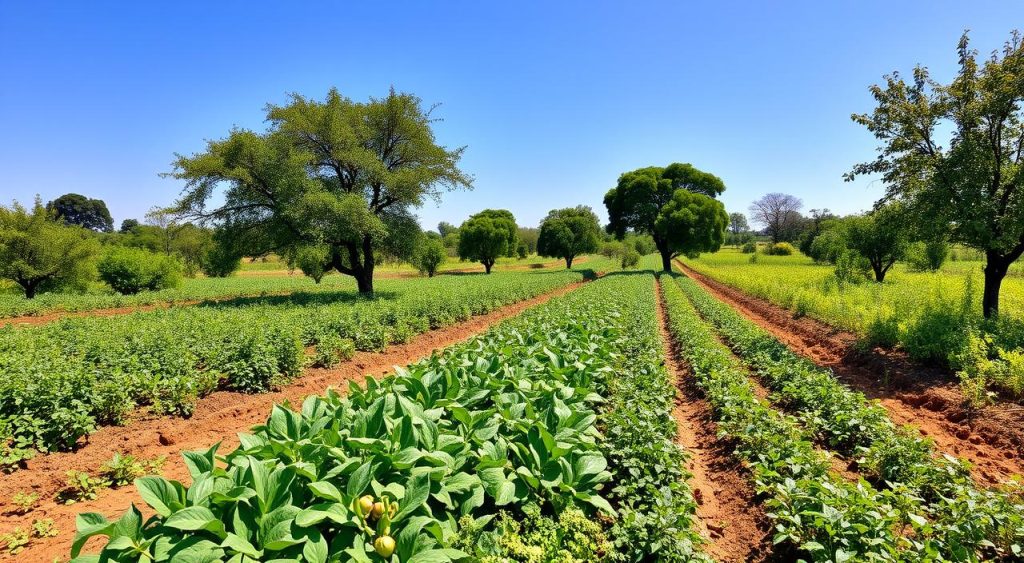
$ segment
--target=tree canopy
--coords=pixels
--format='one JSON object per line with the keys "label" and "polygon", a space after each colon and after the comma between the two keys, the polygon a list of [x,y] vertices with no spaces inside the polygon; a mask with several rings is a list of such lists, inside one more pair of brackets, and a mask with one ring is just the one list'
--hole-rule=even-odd
{"label": "tree canopy", "polygon": [[49,202],[46,207],[53,212],[56,218],[61,219],[70,225],[76,225],[99,232],[114,232],[114,222],[104,201],[97,199],[91,199],[79,194],[70,193],[61,196]]}
{"label": "tree canopy", "polygon": [[68,287],[84,289],[96,275],[94,259],[99,249],[98,242],[79,226],[69,225],[55,219],[54,211],[45,209],[38,198],[30,211],[16,202],[9,208],[0,206],[0,276],[13,281],[23,288],[26,298],[34,298],[39,291]]}
{"label": "tree canopy", "polygon": [[[986,254],[983,312],[990,317],[998,311],[1000,285],[1011,264],[1024,253],[1024,149],[1024,47],[1019,33],[1014,32],[1002,50],[979,62],[977,51],[970,49],[966,32],[958,44],[959,72],[947,85],[934,80],[925,66],[916,66],[908,82],[899,72],[885,77],[885,84],[870,87],[876,106],[872,113],[852,115],[854,121],[865,126],[881,143],[875,160],[855,165],[846,179],[865,174],[880,174],[886,185],[885,200],[901,200],[908,215],[937,232],[931,238],[943,238],[979,249]],[[951,136],[945,144],[938,136],[946,132]]]}
{"label": "tree canopy", "polygon": [[489,274],[497,258],[504,256],[514,256],[518,242],[517,237],[517,227],[513,214],[506,210],[498,210],[486,209],[472,216],[459,227],[459,238],[458,255],[463,259],[481,262],[485,268],[485,272]]}
{"label": "tree canopy", "polygon": [[844,220],[847,245],[869,261],[877,282],[883,282],[886,274],[895,262],[903,257],[909,241],[907,234],[908,230],[901,219],[901,208],[891,204],[877,208],[872,213],[861,216],[848,217]]}
{"label": "tree canopy", "polygon": [[[327,247],[323,268],[355,277],[360,292],[372,292],[376,250],[410,248],[409,233],[416,221],[411,210],[429,200],[439,201],[444,191],[471,187],[472,178],[457,167],[464,148],[448,149],[435,143],[430,110],[424,110],[418,97],[392,91],[384,98],[355,103],[332,88],[323,102],[293,94],[287,106],[268,106],[269,129],[263,133],[236,128],[224,139],[209,142],[205,152],[189,156],[178,156],[171,176],[186,181],[186,188],[175,207],[177,212],[216,224],[227,241],[255,255],[273,251],[285,255],[311,245]],[[206,206],[219,186],[226,186],[223,205],[210,209]]]}
{"label": "tree canopy", "polygon": [[[676,245],[680,239],[674,236],[670,242],[668,231],[656,229],[656,224],[665,207],[672,201],[676,192],[682,190],[711,199],[725,191],[725,186],[721,179],[714,175],[700,170],[689,164],[674,163],[666,167],[650,167],[638,169],[621,175],[616,187],[607,192],[604,199],[610,218],[608,230],[621,240],[629,230],[651,235],[661,256],[664,270],[671,271],[671,258],[683,250]],[[706,236],[702,234],[697,237],[706,240]],[[712,209],[704,204],[703,209]]]}
{"label": "tree canopy", "polygon": [[597,251],[601,236],[601,227],[598,219],[590,207],[584,206],[551,210],[541,224],[536,246],[539,255],[565,259],[567,268],[571,268],[574,258],[580,255]]}
{"label": "tree canopy", "polygon": [[677,190],[670,201],[665,205],[655,222],[656,235],[664,238],[675,253],[694,256],[702,252],[715,252],[721,247],[729,220],[729,217],[722,203],[705,195],[684,190]]}

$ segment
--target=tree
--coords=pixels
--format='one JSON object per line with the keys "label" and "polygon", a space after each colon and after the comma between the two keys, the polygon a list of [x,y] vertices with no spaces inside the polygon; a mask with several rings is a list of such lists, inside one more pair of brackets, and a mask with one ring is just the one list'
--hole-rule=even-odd
{"label": "tree", "polygon": [[129,218],[123,220],[119,229],[119,233],[126,234],[134,232],[136,228],[140,227],[140,222],[136,219]]}
{"label": "tree", "polygon": [[472,216],[459,227],[459,242],[458,253],[461,259],[480,261],[484,266],[488,275],[498,256],[514,256],[517,244],[517,228],[513,214],[506,210],[495,210],[487,209]]}
{"label": "tree", "polygon": [[306,245],[295,249],[293,255],[289,257],[288,264],[293,267],[297,267],[308,277],[314,280],[314,283],[318,285],[327,272],[325,265],[327,262],[327,256],[330,251],[326,245]]}
{"label": "tree", "polygon": [[[949,85],[936,82],[924,66],[915,67],[909,84],[898,72],[885,77],[885,84],[870,87],[877,106],[871,114],[854,114],[852,120],[865,126],[881,143],[876,160],[855,165],[846,180],[865,174],[880,174],[886,185],[885,200],[903,201],[910,219],[933,230],[931,238],[943,238],[981,250],[986,257],[982,303],[986,318],[998,314],[1000,286],[1011,264],[1024,253],[1024,176],[1021,172],[1024,161],[1024,44],[1016,31],[1001,51],[979,64],[977,52],[969,48],[967,33],[961,37],[958,48],[960,69]],[[949,131],[950,139],[945,144],[936,136]]]}
{"label": "tree", "polygon": [[439,267],[444,263],[447,258],[447,251],[441,239],[432,237],[423,237],[420,241],[416,252],[414,256],[413,263],[420,273],[427,274],[428,277],[433,277],[436,273]]}
{"label": "tree", "polygon": [[850,249],[854,250],[869,261],[876,281],[881,283],[892,265],[903,256],[908,244],[907,229],[902,220],[902,210],[896,205],[891,204],[877,208],[868,215],[851,217],[845,220],[847,243]]}
{"label": "tree", "polygon": [[579,255],[597,251],[601,235],[601,227],[595,213],[588,206],[576,206],[578,207],[551,210],[541,224],[537,244],[537,252],[542,256],[561,258],[565,260],[567,269],[571,268],[574,258]]}
{"label": "tree", "polygon": [[749,225],[744,214],[737,212],[729,213],[729,231],[734,235],[739,235],[748,231],[749,229]]}
{"label": "tree", "polygon": [[70,193],[61,196],[49,202],[45,208],[54,213],[56,218],[64,220],[67,224],[76,225],[99,232],[112,232],[114,225],[113,220],[105,203],[99,199],[91,199],[79,194]]}
{"label": "tree", "polygon": [[537,253],[537,247],[540,234],[540,230],[537,228],[519,227],[518,234],[519,239],[525,246],[528,254],[532,254]]}
{"label": "tree", "polygon": [[181,282],[181,264],[172,256],[154,253],[145,249],[126,247],[113,247],[99,260],[98,269],[100,278],[118,293],[126,295],[136,294],[144,290],[155,291],[179,286]]}
{"label": "tree", "polygon": [[[324,245],[329,249],[323,269],[355,277],[359,292],[372,293],[376,250],[407,243],[412,208],[421,206],[427,198],[439,202],[444,191],[471,187],[472,178],[457,167],[464,148],[450,150],[435,143],[430,110],[424,110],[418,97],[392,91],[384,98],[361,103],[350,101],[333,88],[322,102],[293,94],[287,106],[268,106],[269,130],[260,133],[236,128],[223,140],[209,142],[206,152],[176,159],[171,176],[188,182],[176,206],[176,211],[217,225],[234,244],[252,254],[281,253],[307,245]],[[205,207],[219,185],[227,185],[223,204],[211,210]]]}
{"label": "tree", "polygon": [[722,203],[705,195],[684,190],[677,190],[657,218],[655,224],[655,232],[666,240],[673,252],[693,257],[702,252],[715,252],[721,247],[729,220],[728,216]]}
{"label": "tree", "polygon": [[828,209],[824,208],[822,209],[810,209],[810,217],[805,219],[802,231],[798,237],[800,251],[806,255],[810,254],[812,244],[815,238],[823,232],[825,223],[838,217]]}
{"label": "tree", "polygon": [[84,289],[95,276],[94,259],[98,251],[98,242],[79,226],[68,225],[56,219],[55,211],[47,210],[37,198],[31,212],[16,202],[9,208],[0,206],[0,277],[11,280],[21,286],[27,298],[34,298],[39,291],[68,287]]}
{"label": "tree", "polygon": [[444,221],[443,221],[438,224],[438,232],[443,240],[445,238],[450,234],[458,232],[458,228],[452,224]]}
{"label": "tree", "polygon": [[766,234],[771,237],[773,243],[782,242],[787,234],[791,233],[802,218],[799,212],[803,205],[800,199],[788,194],[778,193],[769,193],[752,203],[750,207],[751,218],[756,222],[764,226]]}
{"label": "tree", "polygon": [[629,230],[651,235],[662,258],[662,263],[664,271],[671,271],[671,258],[679,252],[670,243],[667,232],[656,230],[656,222],[666,205],[672,200],[676,191],[685,190],[711,199],[723,192],[725,187],[721,179],[709,173],[699,170],[688,164],[675,163],[665,167],[651,167],[638,169],[621,175],[616,186],[605,195],[604,202],[608,210],[610,222],[607,229],[621,240]]}

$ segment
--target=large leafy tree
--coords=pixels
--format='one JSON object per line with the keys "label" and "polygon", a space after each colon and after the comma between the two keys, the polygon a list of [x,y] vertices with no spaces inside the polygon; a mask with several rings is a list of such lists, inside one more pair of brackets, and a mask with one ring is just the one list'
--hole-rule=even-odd
{"label": "large leafy tree", "polygon": [[730,218],[721,202],[705,195],[684,190],[677,190],[670,201],[665,205],[655,222],[655,232],[666,240],[675,253],[694,256],[702,252],[715,252],[721,247]]}
{"label": "large leafy tree", "polygon": [[574,258],[580,255],[597,251],[601,236],[601,227],[598,219],[590,207],[584,206],[552,210],[541,223],[540,230],[536,245],[537,251],[542,256],[562,258],[566,261],[566,267],[571,269]]}
{"label": "large leafy tree", "polygon": [[[656,229],[656,223],[664,210],[679,189],[711,199],[724,191],[725,186],[721,179],[714,175],[697,169],[689,164],[674,163],[666,167],[648,167],[628,172],[620,176],[616,187],[606,193],[604,200],[610,219],[608,230],[621,240],[629,230],[651,235],[662,258],[662,263],[664,271],[671,271],[671,258],[683,251],[678,245],[680,241],[679,236],[672,236],[664,229]],[[708,237],[697,235],[704,240]]]}
{"label": "large leafy tree", "polygon": [[[847,180],[862,174],[881,174],[887,188],[885,199],[902,201],[914,223],[933,231],[932,239],[947,235],[949,240],[979,249],[987,255],[984,273],[983,310],[986,318],[998,312],[1000,286],[1011,264],[1024,253],[1024,111],[1024,49],[1019,32],[1013,34],[1002,50],[979,62],[977,52],[969,48],[967,33],[962,36],[958,48],[960,67],[954,79],[947,85],[932,79],[926,67],[916,66],[909,82],[897,73],[885,77],[885,84],[870,88],[877,106],[871,114],[855,114],[852,119],[868,128],[881,142],[876,160],[855,165]],[[938,137],[947,131],[950,136],[945,144]]]}
{"label": "large leafy tree", "polygon": [[61,196],[49,202],[46,207],[58,218],[69,224],[100,232],[112,232],[114,228],[114,222],[104,201],[97,199],[88,198],[79,194],[70,193]]}
{"label": "large leafy tree", "polygon": [[[384,98],[363,103],[350,101],[333,88],[322,102],[294,94],[285,106],[268,106],[269,130],[262,132],[234,129],[227,138],[209,143],[204,153],[177,157],[171,176],[188,182],[175,208],[180,213],[214,223],[232,247],[253,255],[274,251],[287,256],[311,246],[325,248],[323,271],[335,270],[356,279],[359,292],[372,293],[376,253],[383,250],[401,255],[416,222],[410,211],[428,200],[440,201],[443,191],[471,187],[472,178],[457,167],[464,148],[448,149],[435,141],[430,110],[424,110],[418,97],[392,91]],[[227,186],[224,203],[210,210],[207,206],[218,186]]]}
{"label": "large leafy tree", "polygon": [[39,291],[69,287],[83,290],[95,276],[94,259],[99,249],[99,243],[81,227],[68,225],[56,219],[53,212],[48,210],[37,200],[31,211],[16,203],[9,208],[0,206],[0,277],[8,279],[21,286],[27,298],[34,298]]}
{"label": "large leafy tree", "polygon": [[486,209],[472,216],[459,227],[458,255],[463,259],[481,262],[484,266],[488,275],[497,258],[504,256],[514,256],[517,246],[517,227],[513,214],[506,210]]}

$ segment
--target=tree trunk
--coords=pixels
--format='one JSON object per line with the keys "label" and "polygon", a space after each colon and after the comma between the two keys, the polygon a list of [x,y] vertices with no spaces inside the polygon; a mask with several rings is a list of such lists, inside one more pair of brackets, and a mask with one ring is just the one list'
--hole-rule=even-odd
{"label": "tree trunk", "polygon": [[985,318],[990,318],[998,314],[1000,290],[1001,284],[1008,270],[1008,263],[1005,257],[996,252],[988,251],[986,265],[984,269],[983,311]]}
{"label": "tree trunk", "polygon": [[668,242],[662,239],[656,237],[654,240],[657,248],[662,259],[663,272],[672,272],[672,267],[671,263],[672,253],[668,246]]}
{"label": "tree trunk", "polygon": [[566,257],[565,259],[566,263],[566,267],[567,269],[571,269],[573,260],[573,257]]}
{"label": "tree trunk", "polygon": [[39,283],[40,282],[34,281],[30,281],[21,284],[25,291],[25,296],[29,299],[33,299],[36,295]]}
{"label": "tree trunk", "polygon": [[871,262],[872,269],[873,269],[876,282],[881,283],[883,282],[886,272],[881,263],[873,260]]}
{"label": "tree trunk", "polygon": [[373,294],[373,273],[372,266],[369,268],[364,267],[353,276],[356,278],[358,291],[363,294]]}
{"label": "tree trunk", "polygon": [[490,274],[491,273],[491,269],[495,261],[491,260],[484,260],[482,262],[485,268],[485,272],[486,274]]}

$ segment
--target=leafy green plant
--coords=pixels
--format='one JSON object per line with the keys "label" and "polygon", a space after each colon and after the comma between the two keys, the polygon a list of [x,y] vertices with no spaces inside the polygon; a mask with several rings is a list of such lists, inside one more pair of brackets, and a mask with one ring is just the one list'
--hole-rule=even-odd
{"label": "leafy green plant", "polygon": [[66,504],[73,504],[77,502],[88,500],[95,500],[98,496],[99,490],[110,486],[110,481],[100,477],[93,477],[88,472],[71,470],[67,472],[67,480],[64,488],[57,494],[57,500]]}
{"label": "leafy green plant", "polygon": [[39,498],[39,494],[34,492],[27,493],[23,491],[18,491],[13,496],[11,500],[12,504],[16,507],[18,513],[25,514],[31,511],[37,506]]}
{"label": "leafy green plant", "polygon": [[56,537],[59,533],[59,529],[54,525],[54,521],[48,518],[46,519],[35,519],[32,524],[33,534],[35,537],[42,538]]}
{"label": "leafy green plant", "polygon": [[29,531],[17,526],[11,532],[0,534],[0,542],[3,542],[8,552],[12,555],[16,555],[22,551],[31,541]]}
{"label": "leafy green plant", "polygon": [[100,478],[110,483],[111,487],[119,487],[127,485],[139,478],[146,475],[159,475],[166,460],[164,455],[151,460],[141,459],[129,454],[115,453],[112,459],[104,464],[100,471]]}

